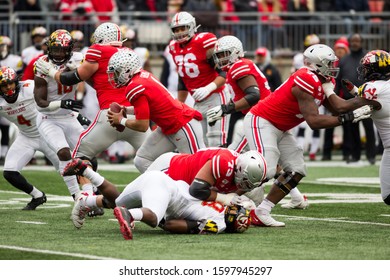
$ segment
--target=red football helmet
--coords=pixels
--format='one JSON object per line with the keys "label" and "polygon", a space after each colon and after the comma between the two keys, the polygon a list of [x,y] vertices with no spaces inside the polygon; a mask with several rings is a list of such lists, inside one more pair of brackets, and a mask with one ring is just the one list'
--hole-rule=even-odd
{"label": "red football helmet", "polygon": [[225,219],[226,227],[225,232],[228,233],[241,233],[247,230],[249,227],[251,223],[250,217],[249,212],[250,214],[250,210],[246,209],[242,206],[238,205],[231,205],[226,207],[225,212]]}
{"label": "red football helmet", "polygon": [[[17,74],[15,70],[11,68],[6,66],[2,66],[0,69],[0,95],[7,101],[13,100],[18,93],[20,88]],[[5,89],[3,88],[7,86],[8,85],[14,83],[15,83],[15,87],[12,88],[8,87]]]}
{"label": "red football helmet", "polygon": [[61,65],[67,62],[71,58],[74,45],[74,41],[72,37],[68,31],[63,29],[60,29],[55,31],[51,34],[47,43],[48,49],[47,55],[52,62],[57,65]]}

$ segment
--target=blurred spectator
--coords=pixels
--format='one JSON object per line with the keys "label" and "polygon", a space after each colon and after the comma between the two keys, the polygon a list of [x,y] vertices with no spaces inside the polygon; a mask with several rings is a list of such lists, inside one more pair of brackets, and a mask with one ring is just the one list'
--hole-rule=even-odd
{"label": "blurred spectator", "polygon": [[[312,13],[315,11],[314,0],[289,0],[287,3],[287,11],[290,12],[305,12]],[[307,17],[303,18],[301,19],[307,19]],[[296,19],[300,19],[302,18],[297,18],[296,16]]]}
{"label": "blurred spectator", "polygon": [[[347,34],[352,34],[353,32],[362,33],[367,33],[367,18],[363,16],[356,16],[356,12],[368,12],[370,11],[368,3],[368,0],[353,0],[355,1],[347,0],[336,0],[335,7],[336,12],[347,12],[351,15],[342,17],[346,25],[347,30],[346,31]],[[358,24],[354,30],[353,26],[353,21],[357,21]]]}
{"label": "blurred spectator", "polygon": [[[21,11],[30,12],[40,12],[42,11],[39,0],[16,0],[14,6],[14,12],[19,12],[17,11],[23,12]],[[42,17],[39,15],[30,15],[26,16],[22,16],[18,17],[21,19],[28,20],[42,20]]]}
{"label": "blurred spectator", "polygon": [[47,35],[47,29],[41,26],[36,26],[31,32],[31,39],[32,45],[22,50],[21,54],[24,65],[25,66],[27,66],[32,59],[37,56],[43,53],[42,46],[42,41]]}
{"label": "blurred spectator", "polygon": [[[289,0],[287,4],[287,12],[292,13],[302,13],[299,15],[295,15],[292,17],[288,17],[289,20],[302,21],[307,21],[313,19],[315,9],[314,4],[314,0]],[[298,25],[294,25],[289,27],[290,30],[288,34],[294,38],[295,34],[302,34],[315,33],[319,32],[314,28],[316,27],[309,24],[300,24]]]}
{"label": "blurred spectator", "polygon": [[260,18],[265,28],[263,39],[264,45],[267,45],[269,49],[283,48],[287,47],[287,34],[284,25],[283,21],[278,13],[280,13],[284,10],[280,0],[259,0],[259,11],[267,13],[276,13],[274,14],[264,15]]}
{"label": "blurred spectator", "polygon": [[82,31],[78,30],[72,30],[70,33],[74,41],[74,46],[73,50],[79,52],[80,52],[85,55],[86,52],[88,48],[89,47],[85,46],[85,41],[84,34]]}
{"label": "blurred spectator", "polygon": [[61,0],[59,4],[58,10],[61,12],[60,19],[65,20],[69,20],[76,24],[83,24],[87,20],[91,20],[95,25],[99,23],[99,20],[95,13],[91,0]]}
{"label": "blurred spectator", "polygon": [[[179,3],[184,1],[182,0],[177,0],[175,1],[169,0],[115,0],[118,7],[118,11],[123,12],[167,12],[169,5],[175,5],[177,1],[177,5],[182,5]],[[141,20],[144,19],[153,19],[153,17],[142,15],[135,15],[130,13],[125,16],[121,16],[121,21],[131,21],[137,19]],[[159,17],[154,17],[155,20]],[[168,3],[172,1],[172,4]]]}
{"label": "blurred spectator", "polygon": [[266,48],[265,47],[261,47],[256,50],[255,55],[255,63],[256,65],[266,77],[267,79],[272,92],[278,87],[282,84],[281,76],[279,71],[278,70],[271,62],[271,55],[270,51]]}
{"label": "blurred spectator", "polygon": [[23,68],[23,63],[22,58],[18,55],[12,54],[11,52],[13,45],[12,41],[11,40],[8,36],[0,36],[0,67],[3,66],[7,66],[15,70],[18,75],[22,74]]}
{"label": "blurred spectator", "polygon": [[41,47],[42,53],[40,53],[37,55],[32,59],[31,60],[25,68],[21,79],[22,81],[29,80],[34,80],[34,64],[38,58],[42,56],[43,55],[47,54],[47,51],[48,47],[46,43],[48,41],[49,37],[45,37],[41,42]]}
{"label": "blurred spectator", "polygon": [[99,23],[106,22],[110,22],[119,23],[118,9],[115,0],[91,0],[92,6],[95,12],[100,13],[102,13],[97,15],[99,22]]}
{"label": "blurred spectator", "polygon": [[240,21],[252,21],[254,24],[242,24],[234,25],[232,30],[234,35],[239,38],[245,48],[245,49],[249,49],[253,46],[257,45],[255,38],[257,38],[257,28],[255,24],[258,20],[260,15],[256,16],[247,16],[241,15],[238,13],[258,12],[259,10],[258,4],[256,0],[242,1],[236,0],[232,0],[233,8],[232,12],[237,12],[237,19]]}
{"label": "blurred spectator", "polygon": [[[323,149],[322,160],[324,161],[331,160],[332,158],[332,152],[334,145],[333,139],[334,137],[334,128],[327,128],[326,130],[325,128],[324,138]],[[339,60],[335,64],[335,66],[338,66],[338,64],[342,57],[350,53],[348,39],[345,37],[340,37],[335,43],[333,49],[335,53]],[[343,97],[343,90],[341,87],[338,93],[340,97]],[[330,115],[332,113],[326,110],[325,109],[325,113]]]}
{"label": "blurred spectator", "polygon": [[168,12],[172,14],[176,14],[177,12],[182,11],[182,5],[184,4],[184,0],[168,0],[167,8]]}
{"label": "blurred spectator", "polygon": [[[197,24],[201,27],[212,28],[216,28],[219,22],[218,13],[218,8],[214,0],[185,0],[182,7],[182,11],[190,12],[195,18]],[[212,32],[216,33],[214,30]]]}
{"label": "blurred spectator", "polygon": [[[360,33],[356,33],[352,35],[348,39],[350,49],[350,53],[346,55],[340,60],[339,65],[340,71],[336,81],[335,93],[341,94],[341,88],[344,99],[350,99],[356,97],[350,93],[341,83],[342,79],[347,79],[352,82],[355,86],[360,87],[363,83],[363,81],[358,79],[357,68],[359,67],[361,58],[365,56],[366,52],[363,48],[363,39]],[[362,146],[359,127],[360,123],[355,123],[343,124],[343,144],[342,146],[344,159],[349,163],[355,163],[360,161],[361,157],[361,152]],[[371,165],[375,163],[376,150],[375,141],[375,133],[372,118],[361,120],[365,130],[366,138],[366,142],[365,146],[367,159]]]}

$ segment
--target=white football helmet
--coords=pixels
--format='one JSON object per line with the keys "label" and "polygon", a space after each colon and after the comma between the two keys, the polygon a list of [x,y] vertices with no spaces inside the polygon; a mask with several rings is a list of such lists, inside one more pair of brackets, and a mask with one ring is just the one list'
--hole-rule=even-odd
{"label": "white football helmet", "polygon": [[229,36],[224,36],[217,40],[216,44],[214,48],[213,58],[215,63],[220,69],[224,69],[228,66],[234,63],[241,58],[244,57],[244,53],[242,43],[238,38],[234,36],[228,35]]}
{"label": "white football helmet", "polygon": [[107,73],[108,75],[108,79],[111,85],[116,88],[121,87],[127,84],[136,73],[140,72],[142,68],[140,59],[138,55],[132,50],[127,48],[117,50],[119,51],[113,55],[110,59],[108,65]]}
{"label": "white football helmet", "polygon": [[[180,12],[175,14],[175,15],[172,19],[170,27],[171,27],[171,32],[173,40],[177,41],[177,42],[181,43],[185,42],[189,40],[194,36],[197,31],[196,23],[195,19],[190,13],[186,12]],[[182,27],[182,26],[186,27],[185,31],[178,32],[174,32],[177,27]]]}
{"label": "white football helmet", "polygon": [[333,50],[333,49],[326,45],[322,44],[316,44],[307,48],[303,53],[304,57],[304,65],[308,67],[312,70],[319,74],[320,74],[326,78],[330,77],[335,78],[337,77],[339,72],[339,68],[334,66],[334,64],[338,59]]}
{"label": "white football helmet", "polygon": [[101,44],[108,44],[112,42],[121,42],[122,40],[122,36],[121,31],[118,25],[114,23],[107,22],[98,26],[95,31],[93,35],[93,39],[94,43]]}
{"label": "white football helmet", "polygon": [[266,177],[267,167],[266,161],[264,157],[258,152],[252,150],[239,155],[236,160],[235,181],[236,185],[240,190],[245,191],[249,191],[255,188],[260,186]]}

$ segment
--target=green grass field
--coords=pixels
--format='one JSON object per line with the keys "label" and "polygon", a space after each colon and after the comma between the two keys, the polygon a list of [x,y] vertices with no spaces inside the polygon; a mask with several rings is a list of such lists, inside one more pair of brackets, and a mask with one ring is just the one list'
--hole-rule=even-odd
{"label": "green grass field", "polygon": [[[252,227],[242,234],[198,235],[176,235],[166,233],[159,229],[153,229],[141,223],[137,223],[134,232],[134,240],[128,241],[123,239],[111,210],[107,210],[104,216],[87,219],[82,229],[76,231],[70,219],[73,202],[61,178],[53,171],[24,171],[23,173],[29,181],[47,193],[48,202],[34,211],[24,211],[20,210],[31,198],[12,187],[1,176],[0,181],[0,260],[57,260],[94,259],[157,260],[320,260],[390,260],[390,208],[381,201],[377,166],[346,167],[342,162],[339,166],[308,166],[308,175],[299,186],[301,192],[307,195],[311,206],[305,210],[286,210],[277,205],[272,212],[275,218],[286,223],[286,228],[266,228]],[[121,191],[138,173],[113,171],[100,171],[105,178],[117,184]]]}

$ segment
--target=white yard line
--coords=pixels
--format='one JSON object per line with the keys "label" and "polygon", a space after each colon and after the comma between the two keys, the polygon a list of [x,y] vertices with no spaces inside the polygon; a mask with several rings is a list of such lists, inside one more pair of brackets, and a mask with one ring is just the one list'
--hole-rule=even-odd
{"label": "white yard line", "polygon": [[308,217],[298,216],[284,215],[278,214],[274,214],[271,216],[285,217],[289,219],[309,220],[319,221],[332,222],[343,223],[358,224],[371,225],[386,226],[390,226],[390,224],[385,223],[365,222],[361,221],[345,220],[341,220],[338,218],[320,218]]}
{"label": "white yard line", "polygon": [[94,260],[120,260],[118,259],[98,256],[86,254],[75,253],[59,252],[61,251],[44,250],[36,249],[23,247],[13,246],[4,245],[0,245],[0,248],[13,250],[29,252],[46,254],[59,255],[66,256],[77,257]]}

